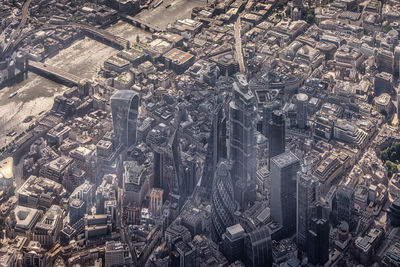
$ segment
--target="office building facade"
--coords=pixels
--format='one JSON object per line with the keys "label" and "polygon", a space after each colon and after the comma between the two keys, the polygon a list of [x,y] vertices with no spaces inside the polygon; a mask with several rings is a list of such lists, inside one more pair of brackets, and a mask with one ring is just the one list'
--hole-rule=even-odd
{"label": "office building facade", "polygon": [[250,197],[255,195],[251,193],[255,188],[256,166],[255,141],[255,133],[254,135],[255,126],[253,121],[256,115],[255,111],[255,98],[251,90],[249,90],[247,81],[245,75],[237,74],[236,80],[233,84],[233,98],[229,106],[230,118],[230,128],[229,139],[230,143],[229,148],[229,158],[232,162],[232,178],[235,189],[235,198],[240,204],[241,208],[246,207],[248,202],[251,201]]}
{"label": "office building facade", "polygon": [[234,224],[234,213],[236,209],[236,204],[234,200],[234,192],[230,173],[231,169],[227,161],[221,161],[218,165],[215,175],[212,188],[211,205],[211,237],[215,242],[219,242],[223,233],[225,232],[226,228]]}
{"label": "office building facade", "polygon": [[269,145],[268,150],[268,164],[270,170],[271,158],[272,158],[284,152],[285,150],[285,124],[284,117],[282,111],[278,110],[274,110],[272,114],[271,119],[269,122],[268,145]]}
{"label": "office building facade", "polygon": [[296,231],[296,191],[297,185],[296,180],[300,165],[298,157],[290,151],[288,151],[271,158],[271,214],[273,219],[281,226],[282,236],[287,237],[292,236]]}
{"label": "office building facade", "polygon": [[316,201],[318,196],[317,191],[317,180],[313,177],[312,172],[312,159],[308,155],[305,159],[300,171],[297,174],[297,221],[296,225],[297,243],[300,249],[305,250],[307,246],[307,234],[309,227],[311,212],[311,208]]}
{"label": "office building facade", "polygon": [[128,147],[136,143],[136,134],[137,122],[139,103],[139,95],[135,92],[131,90],[118,90],[111,98],[111,107],[113,123],[114,133],[120,142],[121,143]]}

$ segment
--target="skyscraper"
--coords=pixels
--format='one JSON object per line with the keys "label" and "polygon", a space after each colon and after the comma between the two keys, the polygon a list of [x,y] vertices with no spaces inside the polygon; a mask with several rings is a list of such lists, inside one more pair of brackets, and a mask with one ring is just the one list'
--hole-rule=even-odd
{"label": "skyscraper", "polygon": [[307,246],[307,234],[309,227],[311,212],[312,203],[313,205],[317,199],[317,180],[313,177],[312,172],[312,160],[310,156],[306,156],[303,164],[301,170],[297,174],[297,243],[300,249],[305,250]]}
{"label": "skyscraper", "polygon": [[296,230],[296,188],[297,186],[296,179],[300,164],[297,156],[290,151],[288,151],[271,158],[271,214],[273,219],[281,225],[282,236],[287,237],[292,236]]}
{"label": "skyscraper", "polygon": [[111,107],[113,123],[114,132],[119,141],[123,144],[128,147],[136,143],[136,134],[137,122],[139,103],[139,95],[135,92],[131,90],[118,90],[111,98]]}
{"label": "skyscraper", "polygon": [[310,224],[310,228],[308,231],[308,238],[307,247],[308,249],[307,254],[309,262],[315,265],[319,265],[323,266],[327,262],[329,258],[329,224],[327,219],[323,218],[322,213],[322,207],[319,205],[317,205],[317,212],[316,216],[311,219]]}
{"label": "skyscraper", "polygon": [[272,266],[272,250],[271,237],[269,232],[266,227],[262,227],[248,234],[245,240],[245,246],[247,262],[246,266],[256,267],[261,266]]}
{"label": "skyscraper", "polygon": [[274,110],[272,114],[271,119],[269,122],[268,144],[269,148],[268,153],[268,166],[270,170],[271,168],[271,158],[272,158],[284,152],[285,150],[285,124],[283,115],[282,111],[278,110]]}
{"label": "skyscraper", "polygon": [[298,128],[303,129],[305,129],[307,124],[307,107],[308,97],[307,95],[303,93],[300,93],[296,95],[297,112],[296,115],[297,124]]}
{"label": "skyscraper", "polygon": [[212,238],[215,242],[219,242],[223,233],[225,232],[226,228],[234,224],[234,213],[236,209],[236,205],[234,199],[234,194],[232,182],[230,174],[230,167],[226,161],[221,161],[218,165],[215,175],[212,188],[211,207],[211,212],[212,216],[211,221],[211,234]]}
{"label": "skyscraper", "polygon": [[352,218],[354,207],[354,191],[351,187],[345,186],[339,186],[339,187],[336,194],[337,208],[337,216],[338,222],[344,221],[347,222],[350,228],[351,229],[353,225],[352,222]]}
{"label": "skyscraper", "polygon": [[221,158],[226,158],[226,119],[224,115],[223,104],[221,99],[217,98],[216,101],[217,101],[216,106],[213,111],[212,118],[212,123],[211,128],[210,135],[208,139],[208,144],[205,165],[203,172],[201,183],[202,187],[206,188],[208,197],[211,190],[212,182],[216,168],[218,163]]}
{"label": "skyscraper", "polygon": [[272,119],[272,115],[273,111],[279,109],[280,105],[279,101],[275,100],[274,101],[268,102],[263,105],[263,123],[262,121],[263,132],[264,136],[269,137],[268,134],[270,130],[270,120]]}
{"label": "skyscraper", "polygon": [[397,94],[397,113],[398,119],[400,122],[400,89],[399,87]]}
{"label": "skyscraper", "polygon": [[244,245],[244,241],[245,233],[243,228],[240,224],[236,224],[227,228],[225,233],[223,234],[222,239],[222,248],[223,252],[226,257],[230,262],[234,262],[237,260],[241,260],[243,259]]}
{"label": "skyscraper", "polygon": [[229,139],[230,143],[229,150],[229,158],[232,162],[232,178],[235,189],[235,198],[240,204],[241,208],[245,208],[250,200],[249,197],[256,195],[251,193],[255,187],[256,160],[255,151],[254,119],[256,115],[255,111],[255,98],[252,92],[249,90],[247,81],[245,76],[241,74],[236,75],[236,80],[233,84],[233,98],[229,105],[230,113],[230,126]]}

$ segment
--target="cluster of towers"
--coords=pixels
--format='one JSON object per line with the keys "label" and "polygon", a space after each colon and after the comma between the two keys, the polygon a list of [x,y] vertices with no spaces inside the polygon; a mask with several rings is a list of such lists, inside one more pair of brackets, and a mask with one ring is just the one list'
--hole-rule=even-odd
{"label": "cluster of towers", "polygon": [[[285,118],[278,101],[273,101],[263,106],[263,119],[262,132],[268,139],[268,160],[267,165],[271,176],[270,191],[270,208],[272,220],[280,227],[273,230],[264,227],[263,231],[268,237],[265,241],[266,250],[270,252],[271,246],[266,244],[271,241],[271,235],[278,239],[295,236],[300,249],[307,254],[310,262],[314,264],[322,264],[327,261],[329,248],[328,240],[329,226],[327,218],[323,215],[322,208],[318,203],[319,199],[317,181],[312,174],[312,161],[310,157],[306,156],[303,163],[292,151],[285,151]],[[228,124],[227,161],[218,156],[219,165],[215,163],[210,170],[214,170],[211,196],[212,210],[212,236],[215,241],[223,245],[224,240],[230,240],[229,227],[240,227],[236,225],[238,221],[235,216],[235,210],[244,211],[255,201],[256,191],[256,171],[257,165],[255,135],[255,121],[257,117],[255,105],[255,97],[249,88],[245,76],[238,74],[232,86],[232,97],[228,107],[229,111]],[[295,99],[299,113],[297,117],[298,128],[306,128],[307,113],[304,96],[298,94]],[[220,138],[214,128],[214,141]],[[269,263],[271,259],[265,259],[264,264]]]}
{"label": "cluster of towers", "polygon": [[[208,142],[207,154],[201,182],[201,186],[206,192],[208,197],[211,201],[211,236],[216,242],[220,243],[236,236],[235,231],[244,232],[237,220],[237,211],[244,211],[253,204],[256,199],[256,171],[257,167],[256,146],[256,122],[257,114],[254,94],[249,88],[246,77],[238,73],[232,85],[232,95],[229,104],[225,104],[224,98],[216,95],[212,117],[211,133]],[[304,162],[300,162],[299,158],[290,151],[285,151],[285,118],[278,101],[267,103],[263,108],[263,123],[262,132],[268,139],[268,152],[267,165],[271,176],[270,191],[270,205],[271,217],[278,225],[277,229],[272,230],[266,227],[256,230],[267,235],[262,237],[262,242],[258,240],[258,233],[246,233],[250,248],[254,245],[252,252],[248,258],[255,262],[261,260],[265,264],[270,262],[270,258],[261,258],[254,254],[257,250],[264,255],[271,255],[271,234],[280,239],[296,235],[299,248],[307,253],[311,263],[322,264],[328,259],[328,241],[329,225],[327,219],[323,215],[322,209],[316,204],[319,198],[317,182],[312,175],[312,163],[310,157],[305,157]],[[120,90],[111,97],[111,105],[114,133],[119,142],[129,148],[136,143],[136,132],[139,104],[139,96],[135,91]],[[297,119],[299,127],[306,127],[305,121],[306,108],[303,104],[305,98],[301,95],[296,97],[299,111],[305,111],[299,115]],[[164,174],[155,172],[155,180],[162,180]],[[172,142],[167,142],[172,144],[177,142],[176,131]],[[178,178],[177,188],[182,187]],[[172,149],[172,154],[180,153]],[[257,240],[253,245],[251,239]]]}

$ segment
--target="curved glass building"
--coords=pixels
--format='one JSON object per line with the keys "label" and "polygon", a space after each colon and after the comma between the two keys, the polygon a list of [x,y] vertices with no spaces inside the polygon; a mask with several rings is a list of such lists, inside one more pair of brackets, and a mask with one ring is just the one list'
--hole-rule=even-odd
{"label": "curved glass building", "polygon": [[247,262],[246,266],[258,267],[259,266],[272,266],[272,250],[271,237],[269,231],[266,227],[262,227],[248,234],[245,240],[246,258]]}
{"label": "curved glass building", "polygon": [[234,223],[234,213],[236,209],[236,205],[234,199],[234,194],[232,182],[230,174],[230,166],[226,161],[222,161],[218,164],[212,188],[211,207],[212,220],[211,231],[212,239],[216,242],[220,242],[222,235],[226,230],[226,228],[232,226]]}
{"label": "curved glass building", "polygon": [[131,90],[118,90],[111,98],[111,107],[113,123],[114,132],[119,141],[123,144],[128,147],[136,143],[136,134],[137,122],[139,103],[139,94]]}

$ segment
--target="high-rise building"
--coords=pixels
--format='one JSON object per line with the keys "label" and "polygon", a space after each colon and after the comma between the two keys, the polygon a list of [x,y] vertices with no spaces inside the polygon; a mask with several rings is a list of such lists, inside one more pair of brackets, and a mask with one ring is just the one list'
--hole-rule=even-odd
{"label": "high-rise building", "polygon": [[296,99],[297,111],[296,116],[297,124],[298,128],[303,129],[305,129],[307,125],[307,109],[308,97],[307,95],[303,93],[300,93],[296,95]]}
{"label": "high-rise building", "polygon": [[248,234],[245,240],[245,246],[246,258],[247,262],[246,266],[256,267],[261,266],[272,266],[272,250],[271,237],[267,227],[262,227]]}
{"label": "high-rise building", "polygon": [[212,118],[212,122],[210,135],[208,139],[208,143],[206,159],[201,182],[202,186],[207,189],[207,196],[211,191],[212,181],[214,176],[215,170],[220,159],[222,158],[226,158],[226,117],[224,116],[222,99],[218,98],[215,100],[217,101],[216,106],[213,111]]}
{"label": "high-rise building", "polygon": [[125,206],[135,206],[140,207],[149,189],[149,183],[150,185],[148,174],[146,168],[142,165],[138,164],[138,162],[134,161],[124,161],[123,185],[123,201]]}
{"label": "high-rise building", "polygon": [[296,191],[297,185],[296,181],[297,175],[300,165],[298,157],[290,151],[288,151],[271,158],[271,213],[272,217],[281,227],[281,237],[287,237],[292,236],[296,231]]}
{"label": "high-rise building", "polygon": [[319,265],[323,266],[327,262],[329,258],[329,223],[327,219],[323,218],[322,211],[322,207],[317,204],[317,212],[316,216],[311,219],[310,224],[310,228],[308,231],[308,239],[307,246],[308,250],[307,253],[309,262],[315,265]]}
{"label": "high-rise building", "polygon": [[303,164],[301,170],[297,174],[297,234],[297,243],[300,249],[305,250],[307,246],[307,234],[309,227],[311,212],[311,208],[313,204],[317,201],[317,180],[313,177],[312,172],[312,160],[310,156],[306,156]]}
{"label": "high-rise building", "polygon": [[338,222],[344,221],[347,222],[351,229],[353,224],[352,223],[352,219],[354,207],[354,191],[351,187],[345,186],[339,186],[339,187],[336,193],[337,209],[337,216]]}
{"label": "high-rise building", "polygon": [[118,90],[111,98],[111,107],[113,123],[114,132],[119,141],[123,144],[128,147],[136,143],[136,134],[137,122],[139,103],[139,95],[135,92],[131,90]]}
{"label": "high-rise building", "polygon": [[70,213],[69,218],[69,224],[72,225],[78,221],[79,219],[83,218],[85,213],[86,213],[86,204],[84,201],[77,198],[76,198],[69,200],[69,209]]}
{"label": "high-rise building", "polygon": [[263,105],[263,116],[262,129],[264,136],[269,137],[268,134],[270,130],[270,121],[272,118],[272,114],[274,110],[278,110],[280,108],[280,104],[279,101],[275,100],[274,101],[268,102]]}
{"label": "high-rise building", "polygon": [[231,169],[226,161],[221,161],[218,165],[215,175],[215,178],[213,182],[211,198],[211,215],[212,213],[211,222],[211,237],[215,242],[219,242],[223,233],[225,232],[226,228],[232,226],[234,223],[234,213],[236,209],[236,205],[234,199],[234,194],[232,182],[230,174]]}
{"label": "high-rise building", "polygon": [[398,120],[400,120],[400,87],[397,92],[397,112]]}
{"label": "high-rise building", "polygon": [[171,257],[171,266],[174,267],[192,267],[196,266],[196,250],[192,243],[190,242],[179,241],[173,245],[174,249],[171,254],[170,259]]}
{"label": "high-rise building", "polygon": [[154,186],[163,189],[165,193],[164,196],[164,200],[173,194],[176,196],[184,197],[187,189],[186,182],[183,178],[183,173],[181,155],[178,139],[178,133],[177,129],[169,130],[165,124],[161,123],[148,133],[146,142],[150,145],[154,153],[153,168],[153,176]]}
{"label": "high-rise building", "polygon": [[376,62],[378,69],[380,72],[384,71],[388,73],[393,74],[394,68],[394,56],[393,52],[390,51],[385,49],[379,48],[376,57]]}
{"label": "high-rise building", "polygon": [[127,245],[120,242],[112,241],[108,241],[107,243],[106,241],[105,256],[105,267],[118,266],[130,266],[132,263],[132,258]]}
{"label": "high-rise building", "polygon": [[168,127],[164,123],[160,123],[153,128],[148,134],[146,139],[146,143],[152,148],[153,152],[153,183],[154,187],[163,188],[165,191],[164,182],[164,171],[166,154],[164,148],[167,141],[168,135]]}
{"label": "high-rise building", "polygon": [[229,106],[230,113],[229,118],[230,119],[229,146],[229,158],[232,162],[232,178],[235,189],[235,198],[240,204],[241,208],[244,208],[254,195],[253,191],[255,188],[256,166],[255,141],[255,136],[254,132],[255,128],[254,120],[256,115],[255,111],[255,98],[251,90],[249,90],[247,81],[245,76],[241,74],[236,75],[236,80],[233,84],[233,98]]}
{"label": "high-rise building", "polygon": [[229,261],[230,262],[234,262],[237,260],[243,260],[244,256],[244,241],[245,233],[243,227],[239,224],[235,224],[235,225],[228,227],[222,237],[222,249],[225,256]]}
{"label": "high-rise building", "polygon": [[278,110],[274,110],[272,114],[271,119],[269,122],[268,145],[268,165],[270,170],[271,158],[272,158],[284,152],[285,150],[285,124],[284,117],[282,111]]}
{"label": "high-rise building", "polygon": [[159,217],[161,216],[161,210],[163,203],[163,195],[164,191],[162,189],[158,188],[152,188],[150,192],[150,209],[152,216]]}

